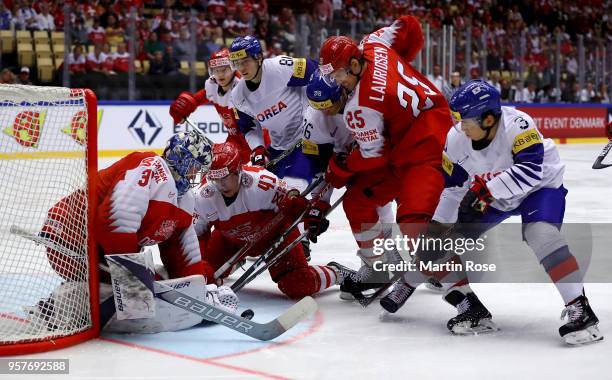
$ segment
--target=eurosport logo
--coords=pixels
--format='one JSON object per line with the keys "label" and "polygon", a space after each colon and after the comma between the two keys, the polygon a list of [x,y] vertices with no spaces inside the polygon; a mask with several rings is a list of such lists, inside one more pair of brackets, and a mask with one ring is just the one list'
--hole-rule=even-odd
{"label": "eurosport logo", "polygon": [[153,113],[140,109],[127,128],[133,136],[144,145],[151,146],[163,128],[162,124]]}

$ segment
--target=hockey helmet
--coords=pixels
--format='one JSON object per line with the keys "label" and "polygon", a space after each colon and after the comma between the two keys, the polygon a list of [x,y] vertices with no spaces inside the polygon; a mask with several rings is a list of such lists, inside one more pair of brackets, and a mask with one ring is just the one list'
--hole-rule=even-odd
{"label": "hockey helmet", "polygon": [[460,121],[463,119],[481,119],[485,113],[489,113],[498,118],[501,114],[500,94],[498,90],[484,80],[477,79],[469,81],[458,88],[453,94],[449,102],[449,106],[456,121]]}
{"label": "hockey helmet", "polygon": [[320,70],[316,70],[312,75],[307,86],[306,91],[309,102],[312,107],[319,110],[327,109],[333,106],[333,104],[340,100],[342,95],[342,87],[334,80],[329,77],[322,74]]}
{"label": "hockey helmet", "polygon": [[200,182],[201,176],[207,172],[213,160],[212,142],[200,133],[195,131],[180,132],[172,136],[168,141],[162,155],[169,167],[174,178],[179,196],[183,195],[192,187],[197,186]]}
{"label": "hockey helmet", "polygon": [[329,75],[333,72],[339,69],[348,69],[352,58],[359,59],[362,54],[356,42],[350,38],[345,36],[332,36],[325,40],[322,45],[320,52],[319,69],[323,75]]}
{"label": "hockey helmet", "polygon": [[215,144],[213,148],[213,159],[206,178],[212,181],[222,179],[233,173],[239,173],[241,168],[241,161],[238,148],[232,142],[227,142],[220,144]]}
{"label": "hockey helmet", "polygon": [[232,43],[229,49],[229,57],[230,61],[235,61],[250,57],[257,58],[264,54],[260,43],[256,37],[249,35],[242,37],[237,37]]}
{"label": "hockey helmet", "polygon": [[230,66],[229,54],[229,50],[226,48],[224,48],[212,54],[208,63],[209,69],[213,69],[219,67]]}

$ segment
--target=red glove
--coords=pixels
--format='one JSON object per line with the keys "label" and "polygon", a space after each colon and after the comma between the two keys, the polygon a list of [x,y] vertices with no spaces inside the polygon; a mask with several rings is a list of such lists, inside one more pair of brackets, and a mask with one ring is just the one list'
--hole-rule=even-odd
{"label": "red glove", "polygon": [[251,161],[253,165],[261,166],[265,166],[269,161],[268,153],[266,149],[262,146],[257,147],[251,151]]}
{"label": "red glove", "polygon": [[348,181],[354,173],[346,167],[346,155],[337,155],[335,152],[330,159],[329,164],[325,173],[325,180],[335,188],[339,189],[345,186]]}
{"label": "red glove", "polygon": [[194,112],[198,105],[198,103],[193,94],[186,92],[182,92],[177,98],[170,106],[170,114],[172,117],[175,124],[179,124],[186,118]]}
{"label": "red glove", "polygon": [[609,139],[612,139],[612,122],[611,122],[606,125],[605,130],[606,134]]}
{"label": "red glove", "polygon": [[328,202],[320,200],[316,200],[311,206],[304,218],[304,227],[308,232],[308,239],[315,243],[317,242],[317,237],[328,229],[329,225],[329,220],[324,217],[331,206]]}
{"label": "red glove", "polygon": [[301,196],[297,190],[289,190],[285,196],[279,204],[279,207],[284,214],[286,219],[292,222],[296,219],[308,208],[309,204],[308,200],[305,197]]}
{"label": "red glove", "polygon": [[[495,200],[486,185],[486,179],[477,175],[472,183],[470,188],[464,197],[459,208],[459,213],[468,216],[475,216],[474,211],[483,214],[491,203]],[[462,220],[467,222],[472,220]],[[476,219],[474,218],[467,218],[470,219]],[[491,175],[495,176],[496,174]]]}

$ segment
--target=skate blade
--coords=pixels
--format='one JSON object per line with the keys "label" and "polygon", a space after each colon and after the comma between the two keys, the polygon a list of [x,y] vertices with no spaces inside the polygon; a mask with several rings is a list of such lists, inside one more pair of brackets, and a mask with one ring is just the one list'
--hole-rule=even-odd
{"label": "skate blade", "polygon": [[[339,298],[346,301],[355,301],[356,299],[352,293],[340,291],[340,293]],[[364,297],[364,299],[366,299],[373,295],[375,291],[375,289],[373,290],[368,290],[361,293]],[[387,294],[382,294],[378,297],[378,299],[382,298]]]}
{"label": "skate blade", "polygon": [[465,336],[476,335],[480,335],[492,333],[496,332],[500,330],[494,322],[490,319],[482,319],[477,326],[471,326],[471,322],[468,321],[455,325],[451,331],[452,334],[457,335]]}
{"label": "skate blade", "polygon": [[578,331],[567,334],[563,337],[567,345],[574,346],[588,344],[597,342],[603,340],[604,338],[596,325],[595,326],[591,326],[583,330]]}
{"label": "skate blade", "polygon": [[440,294],[444,293],[445,291],[443,287],[439,287],[429,283],[425,283],[425,287],[429,290]]}

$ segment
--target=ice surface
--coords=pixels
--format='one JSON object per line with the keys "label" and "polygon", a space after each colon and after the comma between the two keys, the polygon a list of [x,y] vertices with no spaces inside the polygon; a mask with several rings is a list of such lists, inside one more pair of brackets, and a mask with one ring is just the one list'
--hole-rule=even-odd
{"label": "ice surface", "polygon": [[[356,304],[339,300],[337,291],[333,289],[316,296],[320,312],[271,344],[258,342],[219,326],[195,328],[187,331],[146,336],[128,335],[105,335],[100,339],[60,351],[30,356],[40,358],[70,358],[70,376],[61,375],[61,379],[117,378],[168,379],[239,378],[352,379],[394,377],[412,379],[434,378],[441,379],[525,379],[612,378],[612,349],[608,341],[577,348],[565,347],[557,333],[563,303],[552,284],[474,284],[474,288],[491,311],[501,331],[493,335],[463,337],[450,335],[445,327],[446,321],[456,313],[440,296],[422,287],[396,315],[385,315],[376,302],[365,310]],[[592,170],[591,165],[602,146],[596,145],[563,145],[558,148],[567,165],[564,185],[569,189],[565,222],[612,222],[612,169]],[[324,264],[333,259],[356,267],[355,245],[342,209],[334,211],[330,229],[313,248],[312,263]],[[240,294],[242,303],[255,310],[255,320],[265,322],[291,305],[265,274]],[[612,283],[586,285],[586,292],[601,321],[600,329],[604,335],[612,334]],[[101,162],[101,168],[112,162],[107,160]]]}

